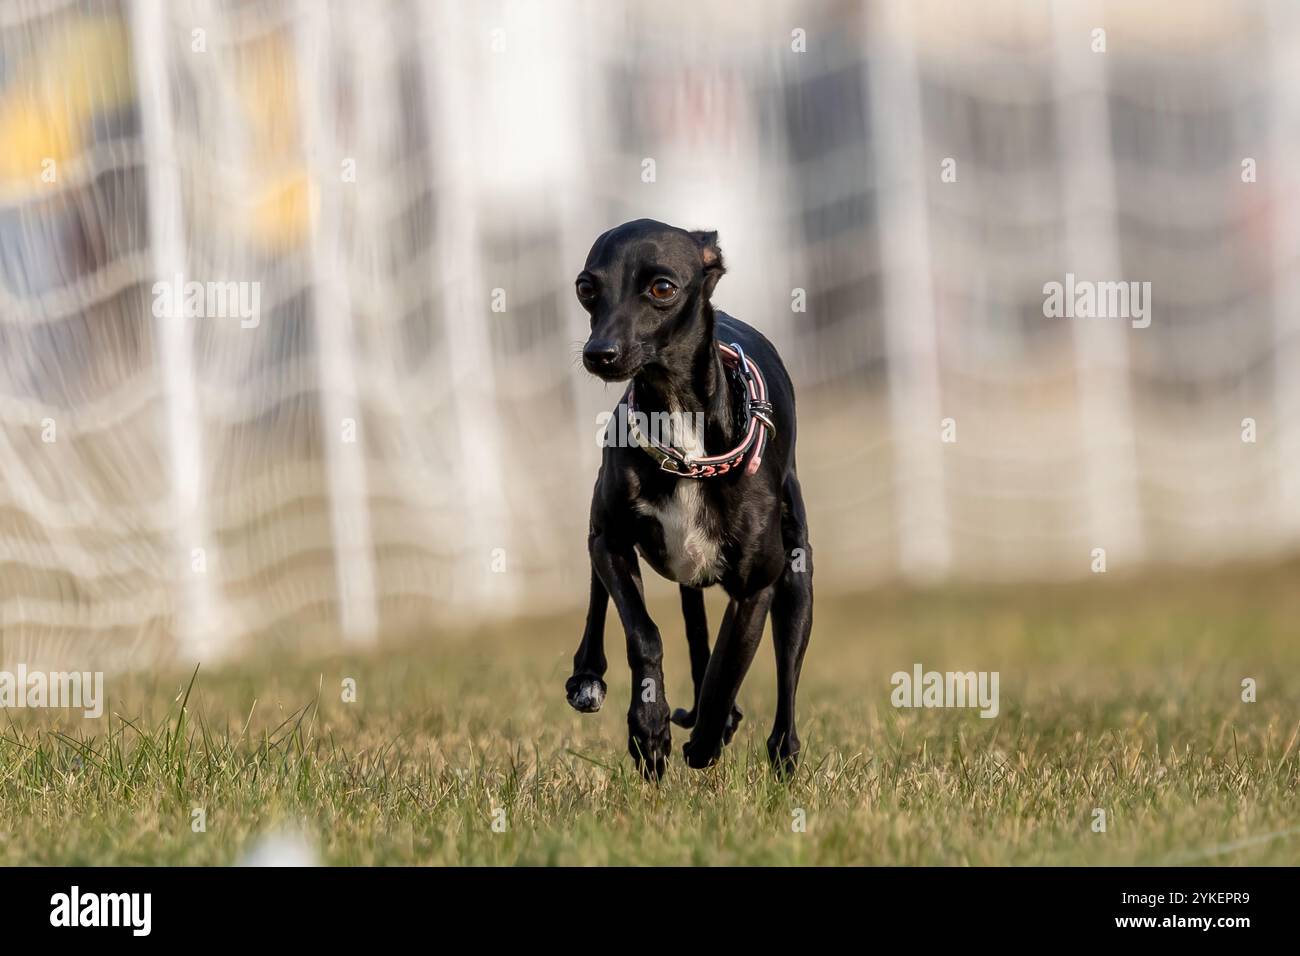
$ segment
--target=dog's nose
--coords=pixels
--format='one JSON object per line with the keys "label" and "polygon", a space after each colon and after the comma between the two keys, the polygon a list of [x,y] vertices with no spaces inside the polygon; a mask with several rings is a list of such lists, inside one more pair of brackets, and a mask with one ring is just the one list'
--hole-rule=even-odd
{"label": "dog's nose", "polygon": [[613,343],[605,341],[589,342],[585,347],[583,353],[584,364],[591,370],[606,369],[614,365],[620,354],[618,347]]}

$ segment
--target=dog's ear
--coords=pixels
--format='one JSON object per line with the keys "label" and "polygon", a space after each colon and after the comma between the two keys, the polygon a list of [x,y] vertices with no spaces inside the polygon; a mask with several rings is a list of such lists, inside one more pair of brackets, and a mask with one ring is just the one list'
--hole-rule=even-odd
{"label": "dog's ear", "polygon": [[718,244],[718,233],[714,231],[694,231],[690,234],[700,251],[704,274],[703,289],[705,298],[709,300],[718,281],[725,272],[722,254]]}

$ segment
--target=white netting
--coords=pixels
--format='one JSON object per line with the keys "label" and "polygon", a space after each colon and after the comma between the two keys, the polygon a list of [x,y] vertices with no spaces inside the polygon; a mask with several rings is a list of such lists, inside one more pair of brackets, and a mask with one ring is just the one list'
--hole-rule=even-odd
{"label": "white netting", "polygon": [[[582,374],[574,353],[587,331],[570,286],[593,238],[614,223],[643,215],[719,232],[729,267],[717,304],[768,332],[783,352],[800,392],[800,462],[823,593],[904,577],[1033,578],[1087,573],[1093,548],[1106,547],[1110,568],[1256,557],[1293,548],[1300,523],[1296,364],[1300,199],[1295,170],[1300,22],[1288,4],[1152,3],[1142,9],[1026,2],[690,5],[692,30],[684,35],[658,4],[389,2],[45,2],[0,6],[0,621],[5,657],[30,661],[70,649],[131,663],[236,650],[250,641],[362,639],[493,616],[572,608],[584,599],[586,506],[598,458],[596,416],[617,398]],[[1044,284],[1066,277],[1151,282],[1152,325],[1044,318]],[[258,322],[158,308],[157,284],[185,280],[257,289]],[[1242,442],[1242,419],[1255,419],[1259,440]]]}

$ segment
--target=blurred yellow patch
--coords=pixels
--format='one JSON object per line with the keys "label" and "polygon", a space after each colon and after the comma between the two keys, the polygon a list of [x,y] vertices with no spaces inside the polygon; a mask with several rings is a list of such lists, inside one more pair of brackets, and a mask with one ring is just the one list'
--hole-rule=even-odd
{"label": "blurred yellow patch", "polygon": [[60,104],[72,114],[87,118],[96,113],[116,110],[134,99],[128,31],[121,19],[87,18],[71,21],[57,30],[37,55],[32,58],[50,105]]}
{"label": "blurred yellow patch", "polygon": [[17,66],[11,81],[0,93],[0,185],[36,184],[44,161],[51,159],[60,164],[76,158],[85,147],[84,138],[95,113],[120,109],[133,98],[127,31],[121,19],[87,18],[72,19],[30,50]]}
{"label": "blurred yellow patch", "polygon": [[299,170],[270,184],[258,197],[251,210],[251,228],[256,238],[272,248],[281,249],[301,243],[311,227],[315,216],[316,194],[314,185],[305,170]]}
{"label": "blurred yellow patch", "polygon": [[28,98],[0,103],[0,143],[4,144],[0,154],[0,185],[38,184],[44,161],[52,160],[61,165],[80,151],[81,121],[67,113],[45,110]]}
{"label": "blurred yellow patch", "polygon": [[298,113],[299,100],[293,46],[283,34],[271,33],[250,44],[240,52],[237,86],[248,131],[249,160],[252,168],[269,171],[265,185],[255,190],[249,225],[253,238],[275,251],[295,246],[304,242],[314,221],[316,196],[315,188],[301,155],[301,131]]}

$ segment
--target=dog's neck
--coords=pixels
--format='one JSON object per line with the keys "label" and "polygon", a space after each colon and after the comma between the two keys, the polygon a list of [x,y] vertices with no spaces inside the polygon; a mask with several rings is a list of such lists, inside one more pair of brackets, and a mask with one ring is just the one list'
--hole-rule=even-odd
{"label": "dog's neck", "polygon": [[660,360],[643,368],[634,378],[638,410],[648,413],[663,412],[691,415],[702,414],[704,422],[703,449],[695,449],[696,453],[718,453],[736,444],[734,402],[723,361],[714,337],[714,312],[706,302],[703,321],[696,323],[697,332],[660,351]]}

